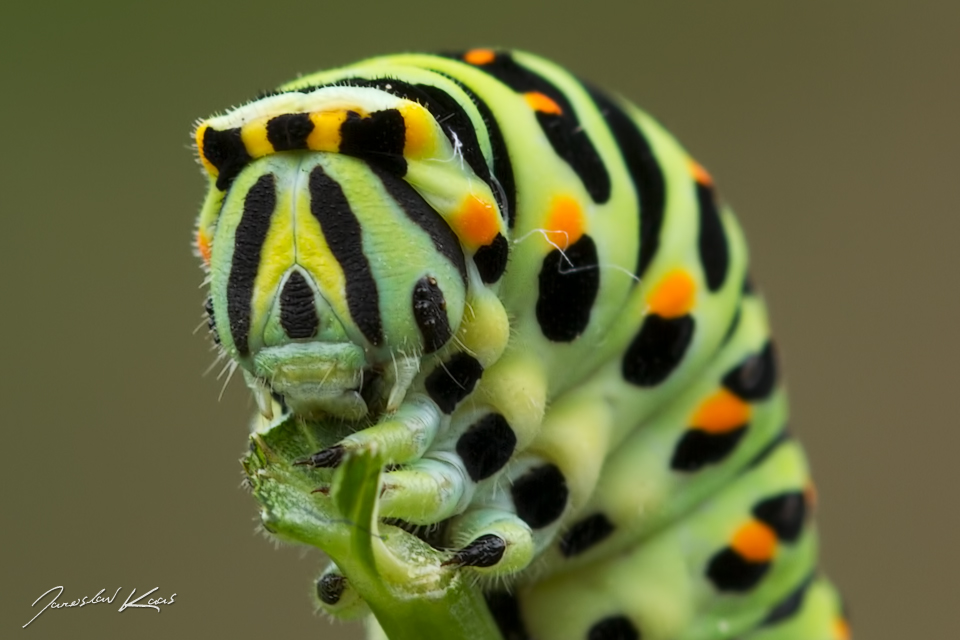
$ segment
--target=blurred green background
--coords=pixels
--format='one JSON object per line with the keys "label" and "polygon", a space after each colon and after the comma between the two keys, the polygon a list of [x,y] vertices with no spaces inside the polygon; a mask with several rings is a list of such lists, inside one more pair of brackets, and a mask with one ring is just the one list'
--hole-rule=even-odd
{"label": "blurred green background", "polygon": [[[960,3],[933,0],[893,1],[482,2],[347,3],[234,0],[230,2],[5,2],[0,20],[2,148],[0,164],[3,408],[2,636],[75,638],[266,637],[355,638],[359,628],[326,621],[313,613],[310,587],[322,564],[319,553],[275,545],[255,533],[256,504],[238,485],[251,402],[238,379],[222,391],[216,375],[200,376],[213,359],[201,323],[201,274],[189,243],[204,184],[189,147],[193,122],[297,75],[376,54],[493,44],[526,48],[554,59],[599,84],[623,93],[663,121],[711,171],[737,210],[751,242],[755,276],[767,295],[792,390],[793,429],[808,446],[820,491],[823,564],[848,597],[857,639],[956,638],[960,527],[956,495],[960,426],[954,406],[960,358],[958,155],[960,144]],[[63,601],[118,587],[178,596],[160,615],[150,610],[115,611],[120,603],[46,612],[24,631],[35,597],[64,584]]]}

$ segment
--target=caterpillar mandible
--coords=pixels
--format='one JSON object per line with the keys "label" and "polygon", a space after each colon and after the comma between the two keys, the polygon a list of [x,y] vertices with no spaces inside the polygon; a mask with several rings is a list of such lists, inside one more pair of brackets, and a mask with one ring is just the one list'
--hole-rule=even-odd
{"label": "caterpillar mandible", "polygon": [[[199,122],[194,139],[210,185],[196,228],[196,248],[209,274],[208,322],[222,353],[240,368],[258,403],[263,429],[292,415],[302,421],[334,419],[348,426],[349,434],[300,462],[312,468],[333,468],[358,451],[376,450],[386,462],[378,516],[403,524],[449,552],[448,564],[490,579],[486,599],[504,638],[681,640],[734,638],[754,640],[846,640],[850,635],[836,591],[817,571],[813,489],[802,450],[786,431],[787,407],[763,301],[749,282],[745,238],[708,172],[647,114],[543,59],[520,51],[475,49],[450,55],[405,54],[382,57],[303,77],[234,110]],[[332,612],[344,607],[350,587],[334,566],[319,581],[319,596]]]}

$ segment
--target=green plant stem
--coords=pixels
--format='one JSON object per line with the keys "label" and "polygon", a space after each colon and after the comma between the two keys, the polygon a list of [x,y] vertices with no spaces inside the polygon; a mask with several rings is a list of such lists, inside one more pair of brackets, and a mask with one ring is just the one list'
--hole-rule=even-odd
{"label": "green plant stem", "polygon": [[265,432],[251,435],[251,452],[242,461],[256,498],[262,506],[261,518],[265,528],[281,538],[318,547],[330,557],[367,604],[390,640],[450,639],[455,640],[501,640],[476,581],[464,571],[442,564],[450,555],[433,548],[407,531],[378,522],[377,511],[382,461],[372,454],[349,455],[335,472],[292,465],[297,461],[335,441],[338,430],[313,424],[305,425],[289,420]]}

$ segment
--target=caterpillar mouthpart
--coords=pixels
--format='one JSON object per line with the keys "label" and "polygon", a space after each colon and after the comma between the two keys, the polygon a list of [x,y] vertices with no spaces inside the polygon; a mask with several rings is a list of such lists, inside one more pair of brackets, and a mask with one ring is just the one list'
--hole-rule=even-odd
{"label": "caterpillar mouthpart", "polygon": [[254,373],[258,378],[268,381],[271,389],[283,397],[285,403],[294,413],[308,417],[330,415],[348,420],[358,420],[368,415],[368,405],[361,395],[367,363],[362,347],[352,343],[333,343],[312,342],[308,343],[296,343],[262,349],[254,356]]}

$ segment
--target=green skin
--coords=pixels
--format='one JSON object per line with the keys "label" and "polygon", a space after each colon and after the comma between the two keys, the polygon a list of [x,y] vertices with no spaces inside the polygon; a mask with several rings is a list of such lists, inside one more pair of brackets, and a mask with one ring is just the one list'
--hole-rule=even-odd
{"label": "green skin", "polygon": [[[651,118],[624,102],[619,105],[643,132],[667,180],[658,252],[639,283],[632,275],[638,249],[636,193],[610,129],[579,82],[560,68],[533,56],[515,52],[514,59],[548,80],[567,96],[599,150],[614,185],[608,202],[595,205],[568,163],[550,150],[525,99],[481,70],[453,60],[417,55],[392,56],[299,79],[285,89],[334,84],[342,78],[399,78],[456,93],[456,85],[430,69],[458,78],[491,107],[510,148],[520,199],[515,229],[499,231],[512,243],[508,273],[496,284],[482,282],[469,243],[461,237],[467,262],[467,281],[436,250],[429,234],[410,222],[363,160],[324,151],[294,151],[262,156],[246,165],[227,192],[219,192],[214,178],[198,224],[201,235],[214,239],[210,272],[212,303],[224,351],[242,367],[261,413],[244,463],[267,530],[282,538],[320,547],[349,585],[335,604],[320,603],[330,615],[351,619],[372,611],[380,628],[370,632],[392,638],[500,638],[480,589],[509,579],[531,636],[548,640],[584,639],[598,620],[624,615],[639,625],[645,640],[806,640],[844,637],[831,626],[839,614],[839,597],[823,578],[814,580],[796,614],[779,624],[763,626],[764,618],[816,568],[816,531],[808,521],[797,540],[777,541],[764,582],[747,594],[722,592],[705,577],[705,567],[752,519],[751,508],[774,494],[804,492],[810,480],[801,447],[790,440],[754,466],[749,462],[775,438],[787,420],[786,396],[779,384],[765,397],[742,400],[750,428],[730,456],[695,473],[682,473],[665,464],[702,406],[722,388],[725,375],[759,355],[770,337],[765,307],[758,295],[742,291],[747,268],[746,243],[731,210],[721,207],[718,219],[729,250],[729,268],[721,287],[710,289],[697,249],[697,177],[683,148]],[[574,201],[600,257],[601,286],[582,335],[568,342],[547,339],[534,312],[539,271],[558,240],[542,227],[558,197]],[[376,281],[386,340],[371,346],[351,317],[340,264],[325,255],[323,234],[313,216],[304,178],[316,166],[339,182],[362,230],[363,251]],[[621,362],[662,283],[679,271],[689,277],[696,294],[686,312],[698,327],[690,347],[667,381],[648,387],[625,379]],[[263,177],[276,177],[277,199],[252,292],[248,353],[240,353],[230,332],[228,294],[235,245],[250,190]],[[433,157],[408,158],[406,180],[454,229],[465,192],[493,201],[489,190],[441,135]],[[465,431],[491,412],[503,416],[518,441],[509,462],[491,476],[473,482],[454,452]],[[549,463],[559,469],[570,493],[561,518],[534,527],[517,515],[510,488],[529,471]],[[289,341],[282,327],[277,293],[293,269],[305,273],[317,299],[320,333],[311,341]],[[424,385],[429,375],[458,353],[471,354],[484,369],[477,387],[451,414],[443,416]],[[409,293],[417,281],[434,277],[445,296],[444,314],[456,337],[433,354],[425,354]],[[558,540],[579,518],[602,513],[614,527],[610,536],[580,555],[565,556]],[[494,566],[459,567],[450,559],[482,536],[497,536],[507,548]],[[323,95],[335,104],[352,99],[369,113],[396,106],[397,98],[372,89],[341,88]],[[406,531],[381,522],[394,517],[415,525],[442,525],[438,549]],[[344,452],[338,469],[311,469],[302,463],[335,444]],[[238,115],[210,119],[216,132],[243,125]],[[460,104],[479,131],[485,130],[481,116],[469,98]],[[361,397],[361,385],[372,370],[376,381]],[[480,136],[482,155],[491,158],[491,141]],[[292,413],[271,398],[268,382]],[[255,105],[269,113],[274,98]]]}

